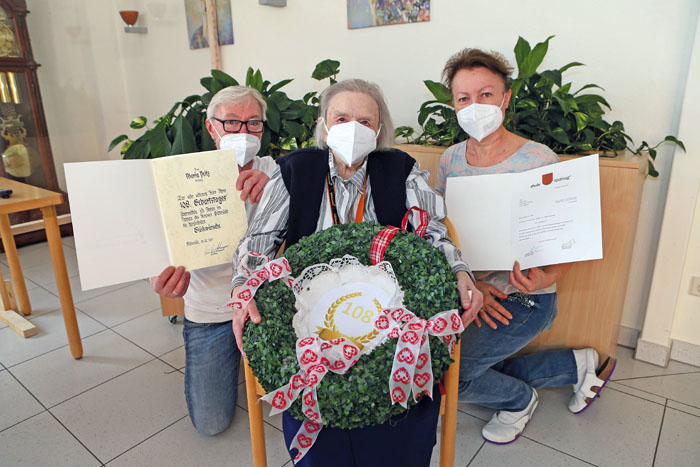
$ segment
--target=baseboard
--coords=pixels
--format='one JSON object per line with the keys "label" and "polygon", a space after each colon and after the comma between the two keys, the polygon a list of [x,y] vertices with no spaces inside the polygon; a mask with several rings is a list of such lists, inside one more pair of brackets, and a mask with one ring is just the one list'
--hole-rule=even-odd
{"label": "baseboard", "polygon": [[637,345],[638,340],[640,331],[636,329],[624,326],[620,326],[618,338],[618,345],[634,349]]}
{"label": "baseboard", "polygon": [[668,363],[671,352],[670,346],[665,346],[651,342],[646,341],[640,338],[637,342],[636,350],[634,358],[643,361],[659,366],[666,367]]}
{"label": "baseboard", "polygon": [[672,346],[670,356],[672,360],[700,367],[700,345],[685,342],[674,339],[672,339]]}

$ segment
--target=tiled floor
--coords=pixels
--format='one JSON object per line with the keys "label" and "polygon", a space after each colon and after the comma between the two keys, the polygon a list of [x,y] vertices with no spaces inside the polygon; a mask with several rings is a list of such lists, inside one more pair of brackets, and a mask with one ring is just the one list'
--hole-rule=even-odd
{"label": "tiled floor", "polygon": [[[244,386],[239,387],[239,412],[230,428],[218,436],[209,438],[199,435],[188,420],[183,391],[184,353],[180,324],[173,325],[160,315],[159,302],[146,280],[85,292],[80,291],[76,255],[72,238],[64,238],[65,252],[84,348],[84,356],[79,362],[71,358],[45,243],[19,249],[33,309],[31,319],[41,331],[35,336],[24,340],[0,322],[0,466],[27,466],[251,466],[250,445]],[[672,362],[667,369],[632,360],[632,350],[620,347],[618,370],[599,401],[581,415],[573,416],[565,406],[571,394],[571,388],[541,390],[539,408],[524,434],[515,444],[503,447],[484,443],[480,434],[481,425],[491,417],[491,411],[465,404],[460,406],[456,454],[457,466],[700,466],[700,368]],[[284,448],[279,415],[266,420],[268,460],[270,466],[291,465]],[[0,255],[0,271],[9,278],[6,258]],[[439,450],[436,446],[432,465],[438,465]]]}

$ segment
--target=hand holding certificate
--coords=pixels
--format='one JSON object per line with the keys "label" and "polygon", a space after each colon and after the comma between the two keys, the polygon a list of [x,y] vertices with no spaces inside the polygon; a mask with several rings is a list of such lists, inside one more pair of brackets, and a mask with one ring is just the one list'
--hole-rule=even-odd
{"label": "hand holding certificate", "polygon": [[463,255],[473,270],[510,270],[517,259],[523,269],[539,266],[602,258],[602,245],[598,156],[592,155],[533,169],[526,172],[447,178],[446,202],[450,218],[457,230],[462,246]]}
{"label": "hand holding certificate", "polygon": [[65,168],[82,288],[87,289],[158,275],[167,265],[185,266],[189,270],[230,262],[235,247],[247,228],[245,206],[235,187],[238,171],[233,150],[220,150],[155,159],[107,161],[65,164]]}

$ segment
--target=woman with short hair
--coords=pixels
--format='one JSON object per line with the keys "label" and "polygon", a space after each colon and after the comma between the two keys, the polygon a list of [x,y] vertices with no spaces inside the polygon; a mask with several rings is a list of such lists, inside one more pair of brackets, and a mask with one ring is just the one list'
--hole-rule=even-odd
{"label": "woman with short hair", "polygon": [[[462,335],[459,402],[470,402],[498,410],[481,431],[487,441],[498,444],[509,444],[521,434],[538,404],[537,388],[572,384],[575,391],[568,408],[574,413],[580,413],[592,403],[614,370],[615,358],[609,358],[598,368],[599,356],[594,349],[570,350],[556,350],[512,358],[508,358],[522,349],[543,331],[550,328],[556,316],[557,308],[556,282],[569,270],[571,264],[556,264],[522,271],[516,260],[511,271],[481,271],[475,273],[477,288],[483,293],[484,303],[475,320],[476,326],[467,327]],[[469,139],[448,148],[441,157],[438,173],[437,191],[445,196],[446,179],[450,177],[519,172],[559,162],[558,156],[548,147],[510,132],[502,125],[511,97],[509,75],[513,71],[501,54],[474,49],[465,49],[450,57],[443,71],[443,79],[451,94],[459,125],[469,134]]]}

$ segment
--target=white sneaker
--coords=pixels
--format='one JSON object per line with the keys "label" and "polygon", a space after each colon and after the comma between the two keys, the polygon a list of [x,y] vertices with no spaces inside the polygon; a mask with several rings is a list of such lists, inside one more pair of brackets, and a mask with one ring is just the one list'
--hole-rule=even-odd
{"label": "white sneaker", "polygon": [[599,358],[597,352],[593,349],[589,348],[585,350],[585,370],[579,380],[574,386],[574,395],[568,405],[569,410],[575,414],[581,413],[590,406],[605,386],[612,374],[616,366],[616,359],[609,356],[597,370]]}
{"label": "white sneaker", "polygon": [[523,410],[515,412],[504,411],[500,411],[494,414],[492,418],[482,429],[482,436],[487,441],[496,444],[508,444],[514,441],[521,435],[535,410],[538,404],[538,395],[534,387],[532,397],[527,407]]}

